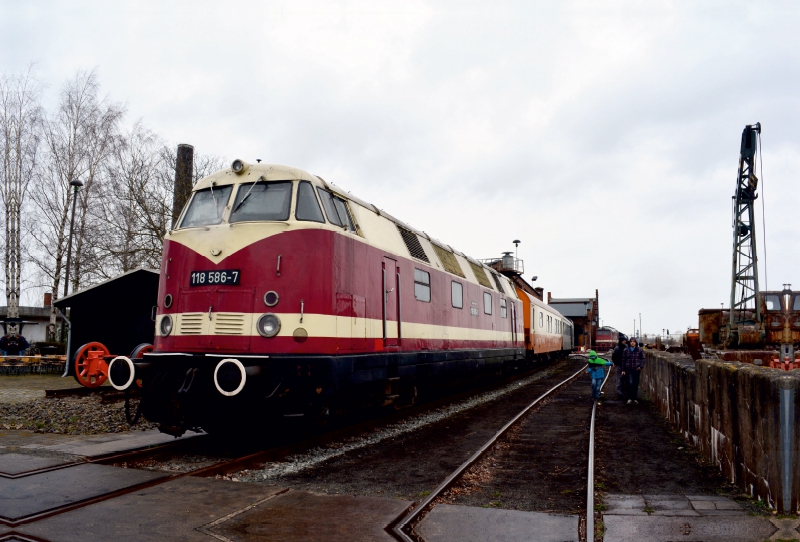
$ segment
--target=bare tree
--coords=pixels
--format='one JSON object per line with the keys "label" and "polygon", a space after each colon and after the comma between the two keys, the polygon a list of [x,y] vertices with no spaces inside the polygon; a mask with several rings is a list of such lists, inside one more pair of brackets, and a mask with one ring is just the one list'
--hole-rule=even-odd
{"label": "bare tree", "polygon": [[[37,168],[41,126],[40,87],[30,69],[22,76],[3,76],[0,80],[0,152],[3,156],[0,160],[0,195],[3,204],[5,217],[4,246],[5,280],[7,303],[7,318],[18,318],[21,283],[22,251],[21,244],[22,212],[29,186]],[[14,332],[19,330],[13,324],[9,331]]]}
{"label": "bare tree", "polygon": [[[91,244],[98,249],[94,259],[103,264],[98,271],[100,277],[107,278],[139,267],[160,268],[163,240],[171,225],[173,192],[176,161],[176,149],[165,144],[163,140],[139,121],[125,134],[121,144],[117,146],[113,159],[109,161],[108,169],[96,215],[100,223],[95,230],[102,235]],[[198,180],[223,167],[224,161],[215,156],[197,154],[194,161],[193,184]]]}
{"label": "bare tree", "polygon": [[[85,184],[78,194],[79,212],[75,234],[75,268],[73,290],[78,288],[82,279],[91,274],[91,270],[87,270],[87,248],[86,239],[89,228],[87,217],[105,160],[110,156],[117,141],[117,130],[124,113],[123,105],[100,100],[96,73],[79,71],[73,79],[67,81],[62,89],[58,112],[43,122],[43,132],[46,154],[43,171],[37,180],[35,189],[31,193],[31,199],[35,202],[37,227],[32,234],[35,246],[32,259],[42,277],[52,288],[54,302],[57,298],[65,270],[67,245],[67,229],[71,200],[70,180],[81,179]],[[55,311],[51,315],[51,326],[55,325]],[[64,283],[65,296],[70,285]]]}

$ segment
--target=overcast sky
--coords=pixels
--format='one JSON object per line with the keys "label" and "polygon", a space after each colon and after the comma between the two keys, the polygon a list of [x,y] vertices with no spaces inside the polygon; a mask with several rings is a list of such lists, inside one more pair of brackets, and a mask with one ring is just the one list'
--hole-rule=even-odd
{"label": "overcast sky", "polygon": [[747,123],[763,123],[763,186],[758,204],[758,223],[765,203],[768,279],[771,290],[791,281],[800,289],[798,228],[800,153],[800,4],[793,2],[594,2],[330,2],[201,2],[34,2],[0,1],[0,72],[21,72],[33,61],[38,78],[46,85],[45,106],[56,103],[59,86],[79,69],[96,69],[104,94],[127,105],[129,123],[139,118],[170,141],[192,143],[197,152],[292,165],[315,173],[477,259],[499,255],[520,238],[519,257],[525,260],[525,276],[557,297],[589,297],[599,288],[602,322],[629,333],[640,311],[645,333],[696,327],[698,308],[729,304],[732,245],[731,200],[735,187],[741,130]]}

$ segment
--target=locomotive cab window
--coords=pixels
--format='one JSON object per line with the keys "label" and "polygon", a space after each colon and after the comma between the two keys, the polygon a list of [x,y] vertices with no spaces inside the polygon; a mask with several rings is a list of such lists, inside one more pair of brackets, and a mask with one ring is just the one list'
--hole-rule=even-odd
{"label": "locomotive cab window", "polygon": [[222,216],[231,194],[232,190],[232,185],[216,188],[212,187],[194,192],[193,196],[181,223],[181,228],[194,227],[218,224],[222,222]]}
{"label": "locomotive cab window", "polygon": [[416,300],[427,302],[431,302],[430,274],[422,270],[414,268],[414,292]]}
{"label": "locomotive cab window", "polygon": [[355,227],[351,218],[345,201],[341,198],[322,188],[317,188],[329,221],[334,224],[344,228],[348,231],[355,232]]}
{"label": "locomotive cab window", "polygon": [[325,222],[319,203],[316,198],[312,184],[307,181],[301,181],[298,186],[296,207],[295,212],[295,219],[303,221],[311,221],[323,223]]}
{"label": "locomotive cab window", "polygon": [[461,283],[452,280],[451,284],[452,306],[459,309],[463,308],[463,287]]}
{"label": "locomotive cab window", "polygon": [[779,295],[773,294],[766,294],[765,297],[766,310],[771,311],[781,311],[781,300]]}
{"label": "locomotive cab window", "polygon": [[485,291],[483,295],[484,301],[484,313],[488,315],[492,315],[492,297],[490,293],[486,292]]}
{"label": "locomotive cab window", "polygon": [[231,223],[247,221],[284,221],[289,219],[290,207],[292,192],[292,181],[271,182],[259,181],[255,183],[244,183],[239,186],[229,219]]}
{"label": "locomotive cab window", "polygon": [[794,297],[792,309],[794,311],[800,311],[800,295]]}
{"label": "locomotive cab window", "polygon": [[500,314],[502,318],[507,318],[507,300],[505,299],[501,299],[500,302]]}

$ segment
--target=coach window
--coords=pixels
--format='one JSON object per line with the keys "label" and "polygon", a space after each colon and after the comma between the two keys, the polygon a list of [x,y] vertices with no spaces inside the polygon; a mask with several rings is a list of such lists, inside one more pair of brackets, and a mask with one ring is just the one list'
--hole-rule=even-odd
{"label": "coach window", "polygon": [[202,226],[219,224],[222,220],[222,216],[231,194],[232,190],[232,185],[215,188],[214,190],[213,186],[207,189],[195,191],[181,224],[181,228]]}
{"label": "coach window", "polygon": [[260,181],[255,183],[244,183],[239,186],[229,219],[231,223],[247,221],[284,221],[289,219],[293,183],[291,181],[275,182]]}
{"label": "coach window", "polygon": [[500,313],[502,318],[507,318],[507,300],[505,299],[501,299],[500,302]]}
{"label": "coach window", "polygon": [[316,198],[312,184],[308,181],[301,181],[298,186],[297,198],[295,216],[297,220],[318,222],[323,223],[325,222],[319,203]]}
{"label": "coach window", "polygon": [[325,189],[317,188],[329,221],[334,224],[343,227],[349,231],[355,232],[355,228],[347,208],[346,202]]}
{"label": "coach window", "polygon": [[540,312],[539,315],[539,327],[542,329],[544,329],[544,313]]}
{"label": "coach window", "polygon": [[490,293],[486,292],[485,291],[483,295],[484,299],[484,313],[488,315],[492,315],[492,297]]}
{"label": "coach window", "polygon": [[414,291],[416,300],[427,302],[431,302],[430,273],[414,268]]}
{"label": "coach window", "polygon": [[793,302],[792,310],[795,311],[800,311],[800,296],[795,296]]}
{"label": "coach window", "polygon": [[463,287],[461,283],[452,280],[451,284],[452,306],[459,309],[463,308]]}

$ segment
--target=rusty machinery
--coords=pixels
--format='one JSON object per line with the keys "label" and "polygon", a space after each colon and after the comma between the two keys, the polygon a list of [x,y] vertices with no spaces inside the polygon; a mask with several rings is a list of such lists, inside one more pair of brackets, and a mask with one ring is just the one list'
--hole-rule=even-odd
{"label": "rusty machinery", "polygon": [[[794,348],[800,342],[800,294],[795,295],[791,290],[791,285],[785,283],[782,291],[761,291],[759,287],[755,228],[754,203],[757,198],[758,178],[755,174],[756,157],[760,151],[761,123],[745,126],[742,136],[736,192],[733,198],[733,244],[730,309],[700,309],[699,314],[699,342],[707,347],[722,348],[719,354],[723,359],[760,364],[787,369],[795,368]],[[689,348],[695,358],[702,356],[699,348]],[[776,350],[780,351],[779,357],[775,359]]]}

